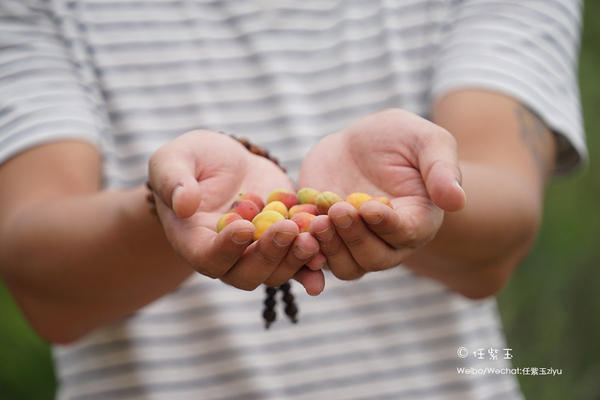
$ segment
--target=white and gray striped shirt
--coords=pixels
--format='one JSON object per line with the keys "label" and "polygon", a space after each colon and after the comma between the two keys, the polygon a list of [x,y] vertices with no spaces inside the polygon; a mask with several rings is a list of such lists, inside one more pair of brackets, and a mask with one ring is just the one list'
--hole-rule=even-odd
{"label": "white and gray striped shirt", "polygon": [[[468,87],[485,88],[514,96],[539,115],[559,136],[558,170],[568,171],[586,157],[576,78],[581,3],[574,0],[11,0],[0,1],[0,163],[27,148],[50,141],[74,138],[92,142],[102,153],[106,188],[128,187],[145,181],[148,157],[162,144],[191,128],[203,128],[240,134],[267,148],[295,175],[306,152],[322,137],[373,111],[397,106],[427,116],[433,101],[448,91]],[[494,300],[470,301],[400,267],[345,283],[328,276],[326,292],[313,299],[295,288],[301,312],[298,326],[280,320],[267,332],[260,321],[263,291],[244,292],[198,275],[129,318],[97,330],[72,345],[54,347],[61,399],[489,399],[522,398],[514,375],[458,374],[457,367],[504,368],[511,365],[503,357],[505,344]],[[499,360],[456,357],[460,346],[470,350],[500,348]]]}

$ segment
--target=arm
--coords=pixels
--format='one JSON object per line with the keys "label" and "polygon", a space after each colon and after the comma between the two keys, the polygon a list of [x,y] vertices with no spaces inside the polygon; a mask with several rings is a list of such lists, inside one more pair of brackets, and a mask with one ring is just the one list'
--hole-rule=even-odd
{"label": "arm", "polygon": [[[474,90],[453,92],[437,102],[434,118],[438,125],[401,110],[389,110],[366,116],[343,131],[327,137],[310,152],[303,164],[300,176],[300,185],[336,191],[343,195],[358,191],[391,197],[394,210],[375,201],[365,202],[358,211],[346,202],[334,203],[326,216],[316,217],[310,230],[320,241],[320,246],[333,273],[340,279],[357,279],[365,273],[391,268],[402,263],[417,273],[439,280],[453,290],[474,299],[492,295],[500,289],[515,266],[529,248],[536,234],[541,212],[544,181],[552,166],[554,147],[552,135],[538,120],[515,101],[498,94]],[[455,183],[462,180],[465,192]]]}
{"label": "arm", "polygon": [[172,290],[194,271],[244,290],[252,290],[262,283],[277,286],[293,277],[301,282],[311,294],[319,293],[324,285],[322,272],[301,269],[318,251],[318,242],[307,233],[299,234],[297,226],[291,221],[278,221],[257,242],[250,243],[255,227],[248,221],[235,221],[217,234],[214,229],[219,215],[228,209],[233,198],[241,191],[252,191],[264,197],[275,187],[292,187],[289,178],[272,163],[247,151],[242,145],[224,135],[206,131],[185,133],[159,149],[150,159],[150,179],[154,188],[160,222],[150,212],[144,187],[114,191],[100,191],[99,179],[100,163],[95,148],[80,142],[62,142],[38,147],[18,155],[0,167],[0,269],[7,285],[34,329],[44,338],[52,342],[69,342],[100,326],[123,317]]}
{"label": "arm", "polygon": [[172,290],[192,272],[191,268],[177,257],[165,239],[160,223],[150,214],[143,187],[117,191],[99,191],[99,157],[94,148],[82,142],[60,142],[38,147],[18,155],[0,167],[0,247],[0,266],[4,280],[35,330],[44,338],[53,342],[68,342],[97,326],[127,315],[143,305]]}
{"label": "arm", "polygon": [[543,204],[544,185],[552,170],[555,153],[554,137],[539,119],[516,101],[502,95],[484,91],[471,90],[451,93],[440,100],[434,108],[433,121],[450,131],[457,140],[460,165],[463,177],[462,183],[468,198],[465,208],[458,212],[446,213],[444,222],[435,239],[407,260],[406,264],[417,272],[440,280],[453,289],[469,297],[478,298],[494,294],[502,287],[518,263],[531,247],[539,227]]}

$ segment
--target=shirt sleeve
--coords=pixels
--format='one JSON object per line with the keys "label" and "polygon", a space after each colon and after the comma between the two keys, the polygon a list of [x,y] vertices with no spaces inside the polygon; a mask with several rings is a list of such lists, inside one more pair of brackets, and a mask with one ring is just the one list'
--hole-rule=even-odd
{"label": "shirt sleeve", "polygon": [[540,117],[557,136],[558,150],[556,165],[556,173],[569,171],[588,159],[582,122],[577,72],[582,2],[575,0],[453,0],[444,32],[439,57],[433,72],[432,94],[435,99],[450,91],[461,88],[483,88],[503,93],[517,99]]}
{"label": "shirt sleeve", "polygon": [[86,68],[86,57],[84,47],[66,39],[63,33],[70,28],[67,21],[62,21],[47,9],[49,2],[36,4],[34,0],[1,0],[0,5],[0,164],[22,151],[47,142],[65,139],[83,140],[100,148],[101,134],[106,128],[106,114],[99,100],[98,91],[94,89],[90,68]]}

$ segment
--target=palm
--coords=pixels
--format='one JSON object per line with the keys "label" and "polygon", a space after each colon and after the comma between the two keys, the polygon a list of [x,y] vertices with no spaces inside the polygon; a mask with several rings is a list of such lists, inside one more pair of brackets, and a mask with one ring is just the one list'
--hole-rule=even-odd
{"label": "palm", "polygon": [[424,199],[429,198],[420,172],[402,150],[393,148],[401,145],[400,141],[392,146],[388,137],[373,138],[335,134],[326,138],[314,147],[303,163],[299,180],[299,186],[315,187],[320,190],[331,190],[344,196],[354,192],[363,192],[378,196],[385,195],[394,199],[402,197],[418,197]]}
{"label": "palm", "polygon": [[177,219],[178,223],[182,223],[188,226],[200,226],[212,230],[216,230],[216,223],[219,217],[230,209],[232,203],[239,193],[254,193],[265,199],[274,188],[283,188],[293,191],[293,184],[287,175],[271,162],[263,158],[249,154],[244,150],[245,161],[233,160],[226,158],[221,159],[221,165],[217,165],[215,170],[205,177],[200,204],[196,213],[185,220]]}
{"label": "palm", "polygon": [[[254,225],[246,220],[233,221],[220,232],[216,233],[216,224],[219,217],[230,208],[232,202],[240,192],[252,192],[264,198],[275,188],[293,190],[293,186],[286,174],[270,161],[247,151],[245,147],[233,139],[218,133],[207,131],[193,131],[182,135],[162,147],[153,154],[149,164],[150,182],[154,190],[158,213],[167,238],[177,253],[199,272],[245,290],[252,290],[262,283],[277,287],[293,277],[302,283],[310,294],[319,294],[324,288],[323,272],[302,269],[318,251],[318,242],[308,234],[299,235],[297,226],[291,221],[277,221],[255,242],[251,244],[255,231]],[[321,267],[317,258],[313,267]]]}
{"label": "palm", "polygon": [[366,270],[377,270],[390,267],[405,259],[412,249],[423,245],[435,236],[443,220],[443,209],[452,211],[461,209],[464,205],[464,193],[457,183],[460,176],[457,163],[456,144],[452,136],[441,128],[413,114],[399,110],[390,110],[370,115],[356,122],[345,130],[324,138],[312,149],[302,164],[298,186],[333,191],[344,197],[354,192],[364,192],[374,196],[388,196],[394,207],[394,212],[378,202],[366,202],[357,212],[349,204],[341,203],[331,207],[327,217],[314,222],[313,231],[318,234],[326,231],[331,220],[339,237],[333,237],[327,245],[322,244],[322,248],[334,273],[344,279],[356,279]]}
{"label": "palm", "polygon": [[200,201],[196,212],[188,218],[183,219],[177,218],[168,209],[164,209],[160,217],[168,220],[177,231],[182,227],[186,231],[190,229],[204,229],[215,230],[218,218],[231,207],[231,204],[240,193],[252,192],[264,199],[274,188],[285,188],[293,191],[293,185],[290,179],[283,171],[270,161],[250,153],[240,145],[224,135],[210,136],[212,137],[193,137],[187,144],[196,155],[194,162],[197,166],[196,184],[200,193]]}

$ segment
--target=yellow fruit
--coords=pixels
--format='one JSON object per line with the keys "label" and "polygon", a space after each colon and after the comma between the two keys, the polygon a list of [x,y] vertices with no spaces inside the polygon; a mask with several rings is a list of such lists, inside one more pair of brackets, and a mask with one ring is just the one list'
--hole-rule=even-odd
{"label": "yellow fruit", "polygon": [[335,203],[344,200],[340,196],[330,191],[326,191],[319,194],[316,199],[316,204],[319,214],[327,214],[330,207]]}
{"label": "yellow fruit", "polygon": [[372,199],[380,202],[390,207],[391,208],[393,208],[393,206],[388,198],[384,196],[379,196],[381,197],[375,197]]}
{"label": "yellow fruit", "polygon": [[362,204],[366,202],[371,199],[371,196],[365,193],[356,192],[351,194],[346,198],[346,202],[350,203],[350,204],[358,210]]}
{"label": "yellow fruit", "polygon": [[297,193],[297,199],[300,204],[314,204],[316,203],[316,199],[320,192],[315,189],[309,188],[301,188]]}
{"label": "yellow fruit", "polygon": [[265,206],[262,211],[269,211],[269,210],[277,212],[281,214],[284,218],[288,218],[288,210],[284,203],[280,201],[272,201]]}
{"label": "yellow fruit", "polygon": [[254,239],[258,241],[265,231],[274,223],[285,218],[278,212],[270,210],[266,210],[259,213],[252,221],[255,227]]}

